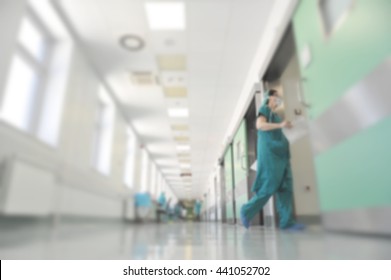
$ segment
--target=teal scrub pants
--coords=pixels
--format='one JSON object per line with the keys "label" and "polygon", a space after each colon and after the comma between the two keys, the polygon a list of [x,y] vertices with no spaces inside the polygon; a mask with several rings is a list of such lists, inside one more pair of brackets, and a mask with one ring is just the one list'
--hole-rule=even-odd
{"label": "teal scrub pants", "polygon": [[293,188],[292,173],[290,163],[288,162],[285,167],[283,174],[280,180],[264,180],[259,172],[254,183],[257,184],[261,184],[261,186],[256,193],[247,203],[242,206],[242,210],[246,218],[251,221],[254,216],[259,213],[264,206],[272,195],[275,194],[276,196],[276,205],[279,216],[279,228],[286,228],[294,224],[295,222],[293,218],[292,195],[293,195],[292,188]]}

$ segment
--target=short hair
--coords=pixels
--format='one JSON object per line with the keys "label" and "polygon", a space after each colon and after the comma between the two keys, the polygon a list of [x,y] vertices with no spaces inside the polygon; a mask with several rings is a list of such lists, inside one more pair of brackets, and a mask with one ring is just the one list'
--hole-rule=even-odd
{"label": "short hair", "polygon": [[272,89],[268,91],[268,96],[273,96],[277,95],[277,90],[273,89]]}
{"label": "short hair", "polygon": [[275,96],[277,95],[277,91],[274,89],[270,89],[272,90],[268,90],[267,93],[266,105],[270,104],[269,103],[269,97],[271,96]]}

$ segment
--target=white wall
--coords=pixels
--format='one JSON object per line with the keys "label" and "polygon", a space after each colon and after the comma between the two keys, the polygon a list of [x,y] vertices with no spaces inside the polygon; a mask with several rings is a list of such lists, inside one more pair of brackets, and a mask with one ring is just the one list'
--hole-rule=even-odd
{"label": "white wall", "polygon": [[135,146],[136,146],[135,152],[134,171],[134,191],[136,192],[141,190],[141,180],[142,182],[141,174],[142,154],[142,150],[140,147],[140,142],[137,138],[136,142]]}
{"label": "white wall", "polygon": [[222,220],[222,201],[223,197],[222,190],[222,179],[223,181],[222,174],[222,167],[223,166],[219,165],[216,167],[217,185],[217,220],[220,221]]}

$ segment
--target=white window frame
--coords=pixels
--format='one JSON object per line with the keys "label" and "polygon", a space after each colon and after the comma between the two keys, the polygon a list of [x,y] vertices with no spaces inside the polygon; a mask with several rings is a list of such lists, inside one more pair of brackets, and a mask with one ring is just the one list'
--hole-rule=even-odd
{"label": "white window frame", "polygon": [[156,188],[157,178],[156,180],[157,174],[157,168],[154,162],[153,161],[151,166],[151,170],[150,179],[151,177],[150,184],[150,191],[152,195],[155,195],[156,193]]}
{"label": "white window frame", "polygon": [[134,188],[135,163],[136,155],[136,137],[132,130],[128,128],[127,131],[127,138],[126,155],[124,171],[124,181],[125,185],[129,188]]}
{"label": "white window frame", "polygon": [[111,170],[111,166],[112,152],[114,131],[115,119],[115,108],[114,104],[106,90],[104,86],[100,86],[99,90],[95,123],[93,145],[93,167],[102,174],[107,176],[110,175]]}
{"label": "white window frame", "polygon": [[[1,120],[20,130],[34,134],[38,133],[40,118],[45,96],[45,91],[48,81],[48,72],[52,55],[53,53],[54,41],[53,37],[37,15],[32,11],[28,9],[27,14],[22,18],[19,30],[15,53],[14,53],[7,84],[5,88],[0,111]],[[6,104],[4,104],[6,96],[13,93],[11,92],[7,92],[8,84],[12,79],[11,74],[12,76],[11,70],[15,59],[17,58],[24,62],[26,66],[31,68],[35,75],[37,82],[37,84],[32,93],[32,102],[26,110],[29,112],[27,116],[28,119],[26,124],[19,125],[12,122],[4,113]],[[29,21],[38,32],[45,38],[44,42],[45,46],[45,52],[41,60],[30,53],[28,49],[19,39],[25,21]]]}

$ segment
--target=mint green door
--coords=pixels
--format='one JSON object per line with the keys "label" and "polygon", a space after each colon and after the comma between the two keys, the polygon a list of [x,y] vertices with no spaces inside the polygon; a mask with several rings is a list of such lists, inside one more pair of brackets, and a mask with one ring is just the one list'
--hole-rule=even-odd
{"label": "mint green door", "polygon": [[235,221],[234,208],[233,201],[234,195],[233,191],[234,181],[233,171],[232,160],[232,148],[230,144],[224,156],[224,165],[225,187],[225,192],[226,214],[226,218],[228,223],[232,223]]}
{"label": "mint green door", "polygon": [[240,217],[240,209],[243,204],[247,202],[249,197],[248,192],[248,156],[247,141],[246,120],[242,120],[242,121],[234,137],[233,146],[233,156],[234,172],[233,172],[235,180],[234,182],[235,202],[235,207],[236,217]]}
{"label": "mint green door", "polygon": [[[309,50],[311,54],[311,63],[301,63],[301,76],[306,79],[303,84],[304,94],[311,105],[310,118],[316,129],[331,140],[321,145],[315,157],[315,162],[321,210],[326,222],[334,228],[354,229],[366,227],[375,233],[374,219],[369,223],[367,217],[385,217],[389,215],[379,215],[379,209],[391,213],[390,161],[391,157],[390,141],[391,137],[391,117],[389,113],[377,117],[378,113],[391,110],[388,100],[390,92],[389,82],[390,72],[386,70],[391,54],[391,20],[391,0],[355,0],[340,25],[327,36],[324,35],[318,1],[304,0],[299,2],[293,20],[297,49],[299,54]],[[390,221],[378,219],[381,228]],[[351,129],[349,134],[342,132]],[[345,216],[345,220],[337,219]],[[346,119],[352,122],[347,124]]]}

